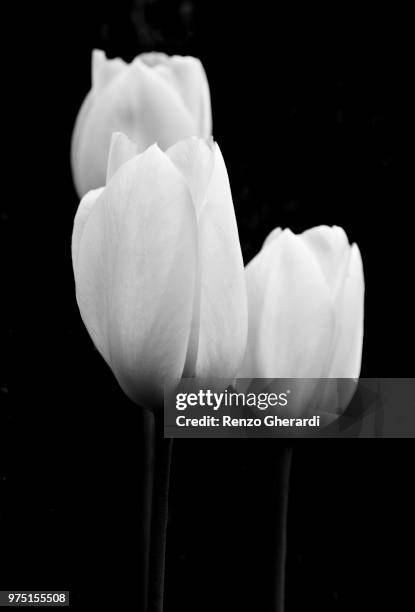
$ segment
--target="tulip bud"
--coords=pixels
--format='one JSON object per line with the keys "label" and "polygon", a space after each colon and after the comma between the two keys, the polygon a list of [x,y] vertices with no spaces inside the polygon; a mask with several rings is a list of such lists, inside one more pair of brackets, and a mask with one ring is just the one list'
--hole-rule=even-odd
{"label": "tulip bud", "polygon": [[92,56],[92,87],[84,101],[77,117],[72,139],[71,155],[73,178],[80,198],[91,189],[102,187],[105,183],[105,173],[112,132],[123,132],[136,143],[138,152],[142,152],[156,141],[163,151],[178,141],[193,136],[207,138],[211,133],[211,113],[209,88],[204,70],[200,61],[192,57],[170,56],[160,53],[147,53],[139,55],[129,64],[118,58],[108,60],[103,51],[94,50]]}
{"label": "tulip bud", "polygon": [[163,153],[156,144],[137,156],[133,145],[123,134],[114,134],[109,156],[107,185],[89,193],[81,201],[74,222],[72,253],[77,299],[82,318],[97,348],[113,371],[124,392],[134,401],[152,407],[161,403],[164,383],[183,376],[233,378],[240,366],[246,347],[247,323],[246,291],[242,257],[227,171],[219,147],[214,143],[193,138],[178,143]]}
{"label": "tulip bud", "polygon": [[[319,226],[306,231],[300,235],[295,235],[288,229],[282,231],[278,228],[269,235],[262,249],[246,268],[249,319],[247,351],[238,376],[244,378],[357,378],[360,372],[363,336],[364,279],[360,253],[356,244],[350,246],[345,232],[339,227]],[[344,409],[351,398],[334,399],[329,390],[335,386],[328,384],[315,386],[319,396],[313,398],[313,403],[302,401],[302,408],[323,405],[330,411]]]}

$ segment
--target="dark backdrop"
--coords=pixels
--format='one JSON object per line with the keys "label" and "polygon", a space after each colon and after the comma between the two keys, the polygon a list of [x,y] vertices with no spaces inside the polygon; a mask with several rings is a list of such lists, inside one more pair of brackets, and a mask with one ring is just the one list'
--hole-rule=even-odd
{"label": "dark backdrop", "polygon": [[[7,98],[15,115],[3,117],[4,130],[13,128],[13,144],[5,153],[11,168],[3,176],[4,193],[0,207],[2,318],[0,505],[0,587],[22,589],[71,589],[74,609],[135,610],[140,571],[137,550],[142,450],[139,410],[125,399],[83,328],[75,301],[70,256],[71,225],[78,201],[72,185],[69,163],[70,136],[76,113],[90,85],[90,52],[94,46],[129,60],[140,51],[154,49],[200,56],[211,85],[215,140],[219,142],[228,166],[245,262],[255,254],[268,232],[277,224],[298,231],[320,223],[341,225],[361,249],[366,277],[365,336],[362,375],[396,377],[413,375],[413,296],[410,291],[413,256],[412,203],[405,138],[408,122],[409,45],[406,25],[408,16],[390,6],[364,11],[337,4],[336,11],[311,6],[308,10],[258,1],[249,3],[176,1],[18,3],[16,14],[3,22],[11,37],[4,64]],[[411,441],[311,440],[295,443],[289,511],[287,610],[369,610],[390,599],[399,610],[412,592],[409,578],[413,565],[413,446]],[[167,567],[166,611],[265,610],[266,544],[273,535],[273,521],[267,509],[278,440],[177,440],[174,448]]]}

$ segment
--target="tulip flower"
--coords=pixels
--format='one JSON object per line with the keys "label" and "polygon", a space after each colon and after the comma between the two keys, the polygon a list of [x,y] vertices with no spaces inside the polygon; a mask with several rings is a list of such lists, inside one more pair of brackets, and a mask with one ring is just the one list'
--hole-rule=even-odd
{"label": "tulip flower", "polygon": [[91,189],[102,187],[105,183],[106,167],[112,132],[122,132],[135,142],[140,153],[156,142],[163,151],[180,140],[193,136],[207,138],[211,133],[211,118],[210,95],[206,76],[200,61],[193,57],[170,56],[160,53],[145,53],[138,56],[129,64],[118,58],[108,60],[103,51],[94,50],[92,54],[92,87],[82,105],[77,118],[72,138],[71,157],[74,182],[80,198]]}
{"label": "tulip flower", "polygon": [[194,138],[179,142],[163,153],[156,144],[137,156],[135,145],[121,133],[113,136],[108,165],[108,175],[105,187],[90,192],[82,199],[75,218],[72,242],[72,253],[77,299],[82,318],[98,350],[111,368],[124,391],[133,401],[152,407],[161,401],[165,382],[182,377],[234,377],[241,363],[246,347],[247,323],[246,290],[242,257],[227,171],[219,147],[213,142]]}
{"label": "tulip flower", "polygon": [[[338,227],[319,226],[306,231],[300,235],[295,235],[288,229],[282,231],[278,228],[269,235],[262,249],[246,267],[246,277],[248,297],[249,329],[246,355],[238,376],[242,378],[357,378],[360,374],[363,333],[364,284],[361,256],[356,244],[350,245],[344,231]],[[313,397],[313,405],[323,404],[327,407],[330,402],[330,383],[318,386],[319,397]],[[342,409],[350,398],[340,401]],[[327,408],[331,410],[340,409],[338,405]],[[340,403],[339,397],[330,403]]]}

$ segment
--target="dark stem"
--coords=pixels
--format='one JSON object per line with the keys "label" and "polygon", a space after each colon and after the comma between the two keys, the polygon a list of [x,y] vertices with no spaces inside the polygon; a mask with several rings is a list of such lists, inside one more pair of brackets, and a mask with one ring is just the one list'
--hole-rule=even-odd
{"label": "dark stem", "polygon": [[292,454],[292,446],[286,446],[282,450],[277,462],[276,486],[275,495],[275,516],[280,518],[277,524],[276,542],[275,540],[274,579],[275,588],[274,591],[274,601],[273,612],[284,612],[285,598],[285,576],[287,549],[287,524],[288,504],[289,484]]}
{"label": "dark stem", "polygon": [[163,439],[163,415],[155,415],[155,454],[153,488],[152,505],[152,515],[150,543],[149,586],[148,612],[162,612],[163,608],[166,541],[168,516],[168,501],[169,481],[172,446],[173,439]]}
{"label": "dark stem", "polygon": [[147,610],[148,604],[149,567],[150,557],[150,542],[153,492],[153,483],[155,452],[155,431],[154,416],[152,412],[144,408],[140,411],[142,416],[141,451],[142,460],[141,477],[141,508],[142,514],[140,522],[141,529],[140,533],[141,539],[140,575],[139,582],[141,584],[140,595],[140,609]]}

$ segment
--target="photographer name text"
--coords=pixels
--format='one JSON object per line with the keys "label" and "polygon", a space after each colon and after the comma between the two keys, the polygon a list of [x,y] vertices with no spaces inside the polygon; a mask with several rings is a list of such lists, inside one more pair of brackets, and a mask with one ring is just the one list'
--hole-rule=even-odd
{"label": "photographer name text", "polygon": [[244,408],[248,407],[254,411],[258,409],[259,413],[252,417],[237,417],[226,414],[217,415],[211,414],[204,414],[200,416],[186,416],[182,414],[176,416],[175,423],[177,427],[194,428],[214,428],[218,427],[227,428],[291,427],[320,427],[320,416],[314,415],[307,418],[290,417],[273,414],[263,415],[263,412],[270,408],[280,407],[284,408],[288,406],[290,390],[278,393],[243,393],[225,391],[220,393],[201,389],[197,392],[189,393],[177,393],[175,405],[177,411],[182,412],[190,408],[210,409],[214,412],[228,408]]}

